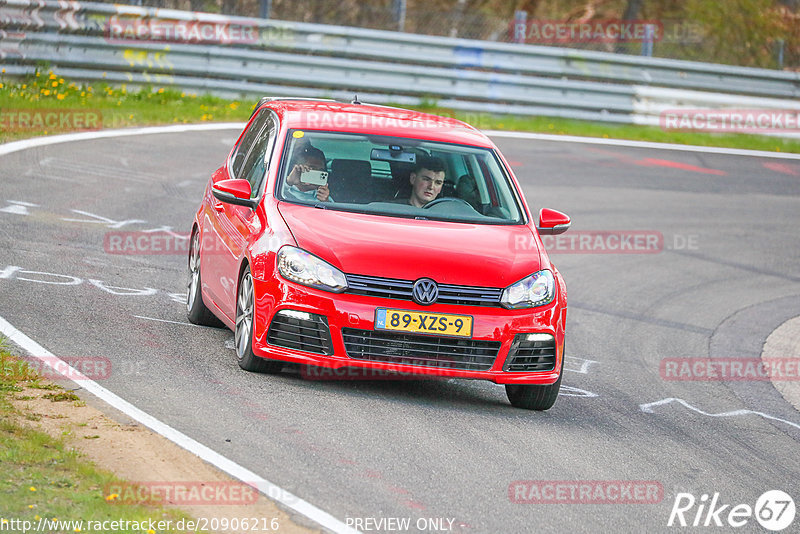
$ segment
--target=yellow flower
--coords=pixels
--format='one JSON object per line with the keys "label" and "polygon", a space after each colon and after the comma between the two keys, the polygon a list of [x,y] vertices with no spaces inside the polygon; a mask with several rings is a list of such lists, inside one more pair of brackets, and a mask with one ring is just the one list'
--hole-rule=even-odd
{"label": "yellow flower", "polygon": [[159,93],[157,94],[162,94],[164,93],[164,89],[163,88],[159,88],[157,92]]}
{"label": "yellow flower", "polygon": [[132,115],[131,113],[129,116],[129,120],[130,119],[132,120],[134,117],[133,113]]}
{"label": "yellow flower", "polygon": [[29,489],[30,491],[35,492],[36,490],[36,488],[32,486]]}
{"label": "yellow flower", "polygon": [[104,498],[106,501],[111,502],[115,500],[119,497],[119,494],[113,493]]}
{"label": "yellow flower", "polygon": [[52,82],[51,86],[53,87],[57,87],[58,86],[58,82]]}
{"label": "yellow flower", "polygon": [[61,78],[57,81],[61,84],[65,83],[64,82],[64,79],[62,78]]}
{"label": "yellow flower", "polygon": [[74,530],[74,532],[80,532],[82,531],[81,528],[77,527],[75,527]]}
{"label": "yellow flower", "polygon": [[57,94],[56,99],[59,100],[59,101],[64,99],[66,95],[64,94]]}
{"label": "yellow flower", "polygon": [[182,92],[181,95],[182,99],[184,97],[186,97],[186,93],[184,92]]}
{"label": "yellow flower", "polygon": [[51,72],[49,76],[49,79],[52,80],[56,79],[58,77],[53,73]]}
{"label": "yellow flower", "polygon": [[233,110],[235,110],[239,107],[239,103],[237,102],[232,102],[229,107]]}
{"label": "yellow flower", "polygon": [[[43,90],[43,92],[45,96],[49,96],[50,94],[50,90]],[[33,491],[35,491],[34,489]]]}
{"label": "yellow flower", "polygon": [[23,84],[21,88],[24,89],[28,88],[27,87],[27,84]]}
{"label": "yellow flower", "polygon": [[31,504],[32,505],[28,505],[29,510],[30,509],[33,509],[35,505]]}
{"label": "yellow flower", "polygon": [[149,534],[155,534],[155,531],[151,529],[147,531],[148,533]]}
{"label": "yellow flower", "polygon": [[86,92],[84,91],[83,90],[80,94],[81,97],[85,97],[86,96]]}
{"label": "yellow flower", "polygon": [[40,518],[41,520],[41,518],[38,514],[34,516],[34,519],[38,521]]}

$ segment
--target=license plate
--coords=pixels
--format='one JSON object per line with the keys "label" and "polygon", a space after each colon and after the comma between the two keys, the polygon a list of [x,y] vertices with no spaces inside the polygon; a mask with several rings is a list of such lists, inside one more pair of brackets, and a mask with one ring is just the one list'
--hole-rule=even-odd
{"label": "license plate", "polygon": [[414,333],[443,335],[441,336],[471,337],[472,331],[473,317],[465,315],[442,314],[393,309],[376,308],[375,329]]}

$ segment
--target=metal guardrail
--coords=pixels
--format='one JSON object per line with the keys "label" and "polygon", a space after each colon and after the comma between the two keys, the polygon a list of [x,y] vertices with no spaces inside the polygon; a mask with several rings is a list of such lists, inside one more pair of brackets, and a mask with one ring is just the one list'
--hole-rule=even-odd
{"label": "metal guardrail", "polygon": [[[652,123],[663,103],[700,107],[698,103],[713,101],[708,92],[729,94],[729,105],[795,108],[800,97],[800,73],[776,71],[557,48],[436,37],[384,31],[258,19],[118,5],[40,0],[0,0],[0,62],[8,75],[32,73],[43,62],[74,80],[169,86],[236,97],[274,93],[351,98],[355,92],[366,101],[412,105],[432,100],[444,107],[468,111],[555,116],[616,122]],[[177,25],[188,24],[248,30],[248,38],[226,43],[213,39],[206,43],[149,41],[120,38],[111,30],[119,25],[140,28],[152,23]]]}

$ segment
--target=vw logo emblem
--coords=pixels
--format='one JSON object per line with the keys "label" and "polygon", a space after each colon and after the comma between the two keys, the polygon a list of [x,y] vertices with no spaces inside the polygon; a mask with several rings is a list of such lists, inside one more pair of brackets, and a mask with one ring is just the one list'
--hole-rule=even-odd
{"label": "vw logo emblem", "polygon": [[438,286],[436,282],[428,278],[423,278],[416,281],[413,286],[412,297],[415,302],[421,305],[430,305],[436,302],[438,298],[439,292]]}

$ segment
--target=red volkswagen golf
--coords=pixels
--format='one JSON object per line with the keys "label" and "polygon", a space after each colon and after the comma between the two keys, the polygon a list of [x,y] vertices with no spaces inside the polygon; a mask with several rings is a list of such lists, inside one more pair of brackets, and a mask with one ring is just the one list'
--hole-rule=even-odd
{"label": "red volkswagen golf", "polygon": [[286,361],[333,370],[350,367],[409,375],[482,379],[505,385],[512,406],[545,411],[556,401],[562,377],[567,296],[565,283],[544,249],[539,235],[566,232],[571,219],[555,210],[542,209],[535,224],[508,163],[485,135],[461,121],[401,109],[335,101],[263,98],[224,164],[212,175],[193,224],[189,259],[188,316],[196,324],[223,323],[234,331],[236,353],[242,370],[278,373]]}

